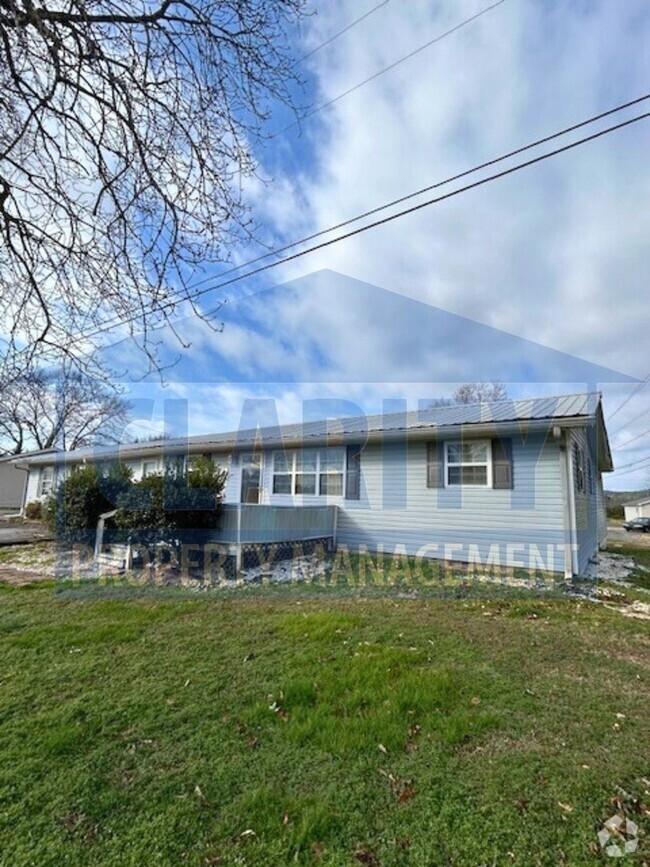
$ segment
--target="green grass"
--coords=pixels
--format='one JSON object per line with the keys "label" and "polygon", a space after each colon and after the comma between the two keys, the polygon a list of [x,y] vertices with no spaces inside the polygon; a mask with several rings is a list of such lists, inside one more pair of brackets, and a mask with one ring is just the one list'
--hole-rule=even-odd
{"label": "green grass", "polygon": [[646,798],[650,734],[648,670],[650,639],[648,625],[594,605],[566,600],[505,597],[455,599],[342,596],[333,588],[283,587],[192,597],[171,591],[145,598],[122,598],[110,587],[82,599],[47,587],[14,588],[0,584],[0,865],[280,865],[284,864],[359,865],[597,864],[609,861],[592,851],[600,826],[629,795]]}

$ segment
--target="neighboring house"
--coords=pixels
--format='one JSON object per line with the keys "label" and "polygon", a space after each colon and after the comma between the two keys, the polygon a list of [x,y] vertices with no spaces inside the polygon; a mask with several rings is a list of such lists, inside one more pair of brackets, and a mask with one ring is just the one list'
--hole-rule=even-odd
{"label": "neighboring house", "polygon": [[0,457],[0,514],[16,514],[20,513],[26,500],[26,491],[28,475],[25,468],[19,468],[15,462],[18,458],[28,460],[34,456],[44,454],[56,455],[56,449],[51,449],[44,452],[36,451],[26,452],[19,456],[13,455],[7,455]]}
{"label": "neighboring house", "polygon": [[646,497],[635,501],[623,504],[624,510],[625,520],[628,521],[638,517],[650,517],[650,497]]}
{"label": "neighboring house", "polygon": [[123,444],[118,448],[96,448],[20,459],[29,470],[26,501],[45,497],[72,467],[85,463],[106,464],[118,458],[133,468],[136,477],[163,470],[165,465],[206,453],[228,470],[225,502],[298,507],[325,503],[337,506],[336,542],[353,550],[384,551],[505,566],[537,567],[570,575],[583,573],[606,537],[605,501],[601,474],[613,469],[599,394],[576,394],[564,396],[437,407],[419,411],[294,424],[147,443]]}

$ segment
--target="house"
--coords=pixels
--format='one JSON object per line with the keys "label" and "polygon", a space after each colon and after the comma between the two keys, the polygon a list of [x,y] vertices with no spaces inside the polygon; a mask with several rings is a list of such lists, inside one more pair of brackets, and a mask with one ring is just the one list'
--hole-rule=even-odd
{"label": "house", "polygon": [[45,498],[71,468],[87,462],[102,464],[119,459],[132,467],[135,477],[163,471],[166,465],[204,454],[229,470],[224,502],[294,508],[318,505],[336,506],[336,543],[357,551],[400,553],[491,565],[531,567],[572,575],[583,574],[607,535],[602,473],[613,469],[600,395],[594,392],[550,397],[434,407],[423,410],[282,425],[156,442],[122,444],[116,448],[89,448],[53,455],[33,455],[20,461],[29,470],[26,501]]}
{"label": "house", "polygon": [[629,521],[635,518],[642,517],[650,517],[650,497],[646,497],[630,502],[623,504],[624,510],[625,520]]}
{"label": "house", "polygon": [[[16,466],[16,455],[5,455],[0,458],[0,514],[8,515],[20,513],[26,500],[27,473],[24,468]],[[56,454],[56,449],[51,449],[46,452],[36,451],[23,453],[19,458],[27,460],[37,454]]]}

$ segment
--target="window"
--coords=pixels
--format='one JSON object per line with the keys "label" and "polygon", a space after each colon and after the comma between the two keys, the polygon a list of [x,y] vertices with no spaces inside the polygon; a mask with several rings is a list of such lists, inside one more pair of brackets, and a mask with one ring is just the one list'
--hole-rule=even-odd
{"label": "window", "polygon": [[447,486],[488,486],[491,482],[491,460],[490,443],[486,441],[463,442],[446,442],[446,474],[445,478]]}
{"label": "window", "polygon": [[301,495],[342,496],[345,454],[345,450],[341,448],[330,449],[306,449],[289,452],[275,451],[273,458],[273,494]]}
{"label": "window", "polygon": [[575,480],[575,488],[578,493],[586,493],[585,476],[585,456],[583,448],[578,443],[574,442],[573,447],[574,476]]}
{"label": "window", "polygon": [[320,451],[320,495],[326,495],[341,496],[343,492],[344,449],[325,449]]}
{"label": "window", "polygon": [[293,453],[288,454],[283,451],[274,452],[273,494],[292,494],[292,488]]}
{"label": "window", "polygon": [[154,461],[143,461],[142,466],[142,477],[144,478],[148,476],[156,474],[158,470],[158,466],[157,461],[153,460]]}
{"label": "window", "polygon": [[41,469],[39,484],[39,496],[46,497],[50,495],[52,491],[54,482],[54,467],[50,466],[46,466]]}
{"label": "window", "polygon": [[315,450],[303,450],[295,453],[295,494],[316,495],[316,482],[318,466],[318,452]]}
{"label": "window", "polygon": [[261,485],[262,475],[262,454],[259,452],[241,454],[241,491],[240,498],[242,503],[249,504],[259,504],[262,491]]}

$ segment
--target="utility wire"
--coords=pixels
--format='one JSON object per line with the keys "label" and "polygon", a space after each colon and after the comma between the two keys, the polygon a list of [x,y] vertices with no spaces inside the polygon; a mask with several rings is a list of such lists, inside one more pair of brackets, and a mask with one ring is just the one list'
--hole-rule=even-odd
{"label": "utility wire", "polygon": [[621,475],[625,475],[630,473],[637,472],[641,471],[645,469],[650,469],[650,464],[643,466],[624,470],[619,473],[617,469],[614,474]]}
{"label": "utility wire", "polygon": [[625,428],[630,426],[650,412],[650,409],[646,408],[640,413],[615,429],[610,436],[615,436],[619,432]]}
{"label": "utility wire", "polygon": [[340,37],[377,11],[388,4],[389,0],[383,0],[381,2],[337,32],[325,41],[315,47],[303,55],[296,61],[294,65],[301,63],[308,58]]}
{"label": "utility wire", "polygon": [[[277,256],[295,247],[355,223],[436,189],[463,178],[565,135],[650,99],[650,92],[551,134],[545,136],[473,167],[383,204],[344,221],[267,252],[253,259],[222,272],[216,279],[222,278],[273,256]],[[189,288],[193,290],[216,278],[209,277],[196,282]]]}
{"label": "utility wire", "polygon": [[646,462],[650,462],[650,456],[646,456],[646,457],[624,464],[620,467],[615,470],[616,473],[620,470],[646,463]]}
{"label": "utility wire", "polygon": [[298,126],[304,121],[359,89],[389,71],[395,68],[424,50],[464,27],[493,9],[503,4],[506,0],[498,0],[451,28],[435,37],[396,61],[387,66],[333,98],[315,107],[306,113],[299,119],[291,123],[269,136],[271,140],[292,128]]}
{"label": "utility wire", "polygon": [[[263,265],[227,280],[206,287],[180,300],[193,302],[206,293],[220,289],[286,263],[300,258],[400,218],[517,172],[604,136],[650,117],[650,112],[646,112],[592,134],[503,170],[439,196],[433,198],[322,242],[268,264]],[[113,323],[107,322],[101,328],[78,337],[88,339],[103,333],[108,325]],[[177,300],[171,300],[158,306],[154,312],[158,313],[181,302]],[[136,321],[140,317],[136,315],[116,321],[115,325]]]}
{"label": "utility wire", "polygon": [[[247,273],[236,279],[214,284],[215,279],[220,281],[229,275],[304,244],[386,210],[492,166],[588,125],[650,99],[650,92],[555,132],[459,173],[405,195],[344,221],[275,249],[228,269],[215,278],[210,277],[199,280],[188,288],[192,294],[173,298],[158,307],[155,313],[186,301],[192,302],[204,294],[278,265],[325,245],[319,245],[294,256],[286,257],[266,266]],[[514,171],[571,148],[649,116],[645,114],[624,123],[607,129],[567,146],[515,167],[508,171]],[[86,334],[80,333],[79,338],[91,338],[115,326],[135,321],[141,317],[135,316],[124,318],[116,316],[105,321],[96,329]],[[443,196],[394,215],[388,219],[394,219],[404,214],[465,191],[493,179],[501,177],[509,172],[502,172]],[[384,222],[377,221],[354,232],[350,232],[326,243],[332,243]],[[192,291],[208,283],[213,285],[198,292]]]}
{"label": "utility wire", "polygon": [[610,422],[623,407],[641,390],[650,382],[650,371],[628,396],[619,405],[608,417],[608,422]]}
{"label": "utility wire", "polygon": [[624,442],[615,447],[619,450],[623,448],[629,444],[636,441],[641,438],[645,436],[650,436],[650,428],[637,435],[624,441]]}

